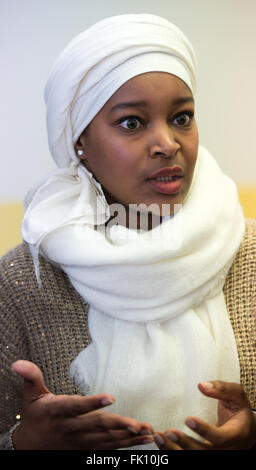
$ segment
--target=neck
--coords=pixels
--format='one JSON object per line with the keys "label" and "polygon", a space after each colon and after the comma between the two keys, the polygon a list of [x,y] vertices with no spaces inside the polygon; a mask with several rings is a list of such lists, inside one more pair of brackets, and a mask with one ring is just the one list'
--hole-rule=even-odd
{"label": "neck", "polygon": [[139,230],[148,231],[153,229],[162,223],[163,217],[154,214],[150,212],[145,212],[134,210],[128,210],[128,208],[125,208],[125,218],[118,218],[115,210],[114,212],[106,223],[106,227],[113,219],[116,219],[116,224],[125,226],[130,229],[135,230]]}
{"label": "neck", "polygon": [[146,231],[151,230],[157,226],[162,223],[163,217],[158,214],[154,214],[149,211],[144,211],[136,209],[120,204],[123,209],[119,215],[117,212],[117,203],[109,193],[104,189],[105,196],[110,208],[111,218],[106,222],[106,226],[110,222],[116,217],[116,224],[125,226],[130,229],[135,230],[144,230]]}

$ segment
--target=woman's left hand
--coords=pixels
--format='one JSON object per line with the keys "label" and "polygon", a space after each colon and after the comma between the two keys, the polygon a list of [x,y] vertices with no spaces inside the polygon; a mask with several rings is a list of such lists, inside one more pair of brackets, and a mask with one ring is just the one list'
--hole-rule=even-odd
{"label": "woman's left hand", "polygon": [[188,427],[203,438],[203,442],[191,437],[177,429],[171,428],[164,432],[157,432],[155,435],[155,442],[161,450],[250,450],[256,442],[256,416],[253,412],[249,401],[244,391],[242,386],[236,383],[225,382],[216,380],[205,384],[201,382],[198,386],[199,390],[208,397],[218,399],[218,423],[215,425],[211,425],[196,417],[188,417],[185,422]]}

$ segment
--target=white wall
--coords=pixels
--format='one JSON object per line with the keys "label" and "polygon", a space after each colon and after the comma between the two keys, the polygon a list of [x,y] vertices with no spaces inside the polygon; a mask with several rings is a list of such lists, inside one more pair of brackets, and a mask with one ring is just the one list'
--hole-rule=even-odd
{"label": "white wall", "polygon": [[199,67],[199,88],[197,98],[197,119],[200,133],[201,143],[209,148],[226,172],[240,184],[256,184],[256,94],[255,90],[256,78],[256,0],[134,0],[127,2],[116,0],[0,0],[0,69],[1,73],[0,100],[0,139],[1,143],[0,190],[0,200],[8,200],[23,199],[27,190],[45,173],[54,167],[48,149],[45,125],[45,111],[43,99],[44,86],[50,69],[60,51],[64,48],[71,38],[93,23],[107,16],[126,13],[154,13],[165,17],[178,25],[190,39],[196,50]]}

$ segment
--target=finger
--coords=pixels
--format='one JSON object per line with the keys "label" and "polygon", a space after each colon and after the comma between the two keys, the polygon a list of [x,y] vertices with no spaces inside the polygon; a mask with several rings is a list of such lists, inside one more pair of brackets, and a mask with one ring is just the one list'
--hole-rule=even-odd
{"label": "finger", "polygon": [[91,424],[94,429],[94,427],[99,430],[102,429],[106,430],[107,429],[122,429],[126,428],[131,434],[136,435],[142,432],[144,433],[145,429],[142,424],[135,419],[119,415],[100,411],[95,413],[91,413],[90,417],[93,420]]}
{"label": "finger", "polygon": [[140,434],[145,435],[149,435],[149,436],[154,434],[154,430],[153,426],[149,423],[144,423],[146,422],[142,423],[141,424],[141,428],[139,432]]}
{"label": "finger", "polygon": [[[73,431],[82,432],[106,432],[110,430],[126,429],[131,436],[135,436],[141,433],[142,431],[144,436],[145,429],[141,423],[136,420],[132,418],[121,416],[122,415],[113,414],[100,410],[81,415],[67,420],[67,424]],[[149,433],[151,430],[149,427]]]}
{"label": "finger", "polygon": [[239,408],[242,406],[248,406],[248,399],[242,386],[238,383],[226,382],[218,380],[213,381],[204,383],[199,383],[198,386],[199,389],[203,394],[216,399],[228,402],[231,405],[233,402],[233,406],[238,406]]}
{"label": "finger", "polygon": [[37,365],[29,361],[23,360],[18,360],[12,364],[12,370],[21,376],[24,380],[24,400],[32,401],[50,392],[45,385],[43,375],[41,371]]}
{"label": "finger", "polygon": [[98,394],[90,396],[70,395],[59,395],[55,397],[51,404],[52,410],[52,414],[56,417],[63,417],[70,418],[86,414],[113,404],[115,400],[111,394]]}
{"label": "finger", "polygon": [[173,441],[168,439],[165,434],[161,432],[156,432],[153,437],[156,444],[160,450],[182,450],[180,446]]}
{"label": "finger", "polygon": [[186,425],[196,433],[202,437],[207,441],[216,447],[221,448],[224,444],[228,442],[231,437],[230,434],[232,431],[227,429],[223,433],[223,428],[208,424],[208,423],[198,418],[194,417],[188,417],[185,422]]}
{"label": "finger", "polygon": [[[139,435],[135,437],[126,429],[122,430],[111,430],[111,429],[106,432],[77,433],[73,433],[70,435],[72,440],[79,442],[79,440],[84,447],[94,449],[96,445],[99,449],[99,446],[105,444],[105,445],[110,444],[106,447],[111,447],[111,445],[115,447],[122,445],[134,445],[147,444],[153,442],[153,436],[147,436]],[[67,437],[69,436],[67,433]]]}
{"label": "finger", "polygon": [[93,449],[98,450],[103,450],[122,449],[140,445],[146,445],[150,443],[153,443],[153,436],[148,437],[146,438],[142,436],[138,436],[138,437],[129,438],[127,439],[123,439],[119,441],[113,441],[98,443],[94,445],[93,444]]}
{"label": "finger", "polygon": [[183,450],[210,450],[213,446],[209,443],[203,442],[192,437],[182,432],[175,429],[175,430],[170,429],[165,432],[165,437],[169,442],[173,442],[177,445]]}

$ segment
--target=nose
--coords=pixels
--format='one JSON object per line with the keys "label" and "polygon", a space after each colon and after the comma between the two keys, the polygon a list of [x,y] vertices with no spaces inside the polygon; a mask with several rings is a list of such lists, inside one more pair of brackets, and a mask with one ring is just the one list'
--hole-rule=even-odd
{"label": "nose", "polygon": [[163,158],[170,158],[174,157],[177,153],[181,146],[175,139],[175,134],[172,129],[168,126],[162,125],[163,126],[158,125],[151,133],[149,145],[149,153],[150,157],[155,157],[159,156]]}

